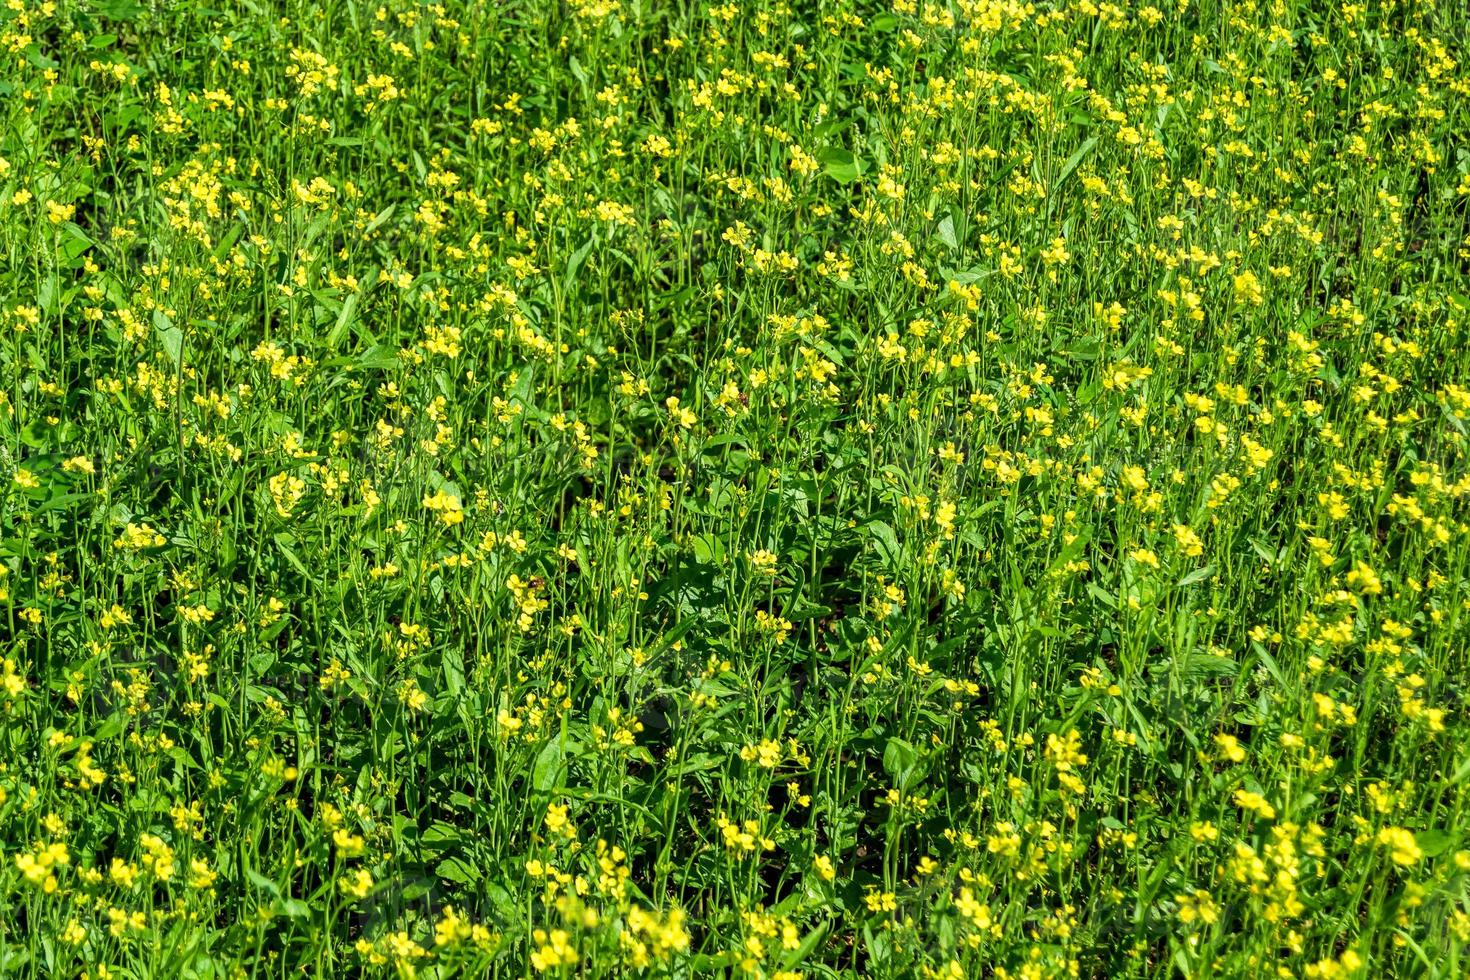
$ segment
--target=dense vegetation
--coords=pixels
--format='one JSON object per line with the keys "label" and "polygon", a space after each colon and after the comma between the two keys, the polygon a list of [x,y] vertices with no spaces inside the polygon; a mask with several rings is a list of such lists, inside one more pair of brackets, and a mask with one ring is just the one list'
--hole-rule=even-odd
{"label": "dense vegetation", "polygon": [[0,16],[0,974],[42,977],[486,976],[975,977],[1459,977],[1470,929],[1467,498],[1470,494],[1470,83],[1462,2],[931,0],[507,0],[493,3],[7,0]]}

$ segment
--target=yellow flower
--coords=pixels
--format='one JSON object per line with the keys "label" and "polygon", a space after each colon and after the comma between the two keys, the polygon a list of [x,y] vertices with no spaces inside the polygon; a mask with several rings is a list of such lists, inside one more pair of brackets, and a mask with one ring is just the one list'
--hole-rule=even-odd
{"label": "yellow flower", "polygon": [[359,869],[347,877],[338,880],[338,888],[345,894],[357,899],[361,899],[367,896],[374,886],[374,879],[371,873],[365,869]]}
{"label": "yellow flower", "polygon": [[897,904],[895,893],[870,888],[866,894],[864,900],[869,911],[876,913],[896,911]]}
{"label": "yellow flower", "polygon": [[533,933],[533,942],[535,946],[531,956],[532,964],[538,972],[546,972],[563,965],[570,966],[575,965],[580,958],[570,942],[570,935],[566,930],[558,929],[548,932],[537,928]]}
{"label": "yellow flower", "polygon": [[993,924],[991,910],[988,904],[979,902],[975,897],[972,889],[968,887],[963,887],[955,901],[956,906],[963,917],[979,930],[989,930]]}
{"label": "yellow flower", "polygon": [[49,222],[54,225],[58,225],[66,221],[70,221],[75,216],[76,208],[75,204],[62,204],[47,200],[46,205],[47,217]]}
{"label": "yellow flower", "polygon": [[303,479],[284,472],[271,477],[267,484],[278,516],[288,520],[306,492],[306,484]]}
{"label": "yellow flower", "polygon": [[1215,923],[1219,917],[1219,908],[1208,891],[1196,888],[1191,893],[1176,895],[1175,900],[1179,907],[1178,915],[1181,921],[1187,924],[1198,922],[1207,925]]}
{"label": "yellow flower", "polygon": [[1234,801],[1241,809],[1254,813],[1262,819],[1270,820],[1275,818],[1276,812],[1274,808],[1262,795],[1242,788],[1237,790],[1234,795]]}
{"label": "yellow flower", "polygon": [[411,711],[416,713],[423,711],[428,702],[428,694],[418,687],[416,680],[409,678],[399,685],[398,695],[401,703]]}
{"label": "yellow flower", "polygon": [[836,875],[836,870],[833,861],[826,855],[818,855],[815,859],[814,864],[818,873],[822,879],[829,882],[835,879]]}
{"label": "yellow flower", "polygon": [[441,522],[447,526],[452,526],[462,523],[464,519],[463,509],[461,499],[457,496],[441,490],[431,495],[425,495],[423,499],[423,507],[436,514]]}
{"label": "yellow flower", "polygon": [[1233,290],[1236,301],[1245,305],[1258,306],[1264,302],[1264,292],[1258,279],[1253,272],[1247,270],[1233,276],[1232,281]]}
{"label": "yellow flower", "polygon": [[697,423],[698,419],[694,412],[681,406],[679,397],[671,396],[664,401],[671,418],[680,428],[688,430]]}
{"label": "yellow flower", "polygon": [[1214,740],[1219,750],[1221,758],[1232,763],[1241,763],[1246,757],[1246,752],[1235,736],[1223,733],[1219,733],[1214,736]]}
{"label": "yellow flower", "polygon": [[212,886],[216,878],[217,874],[204,859],[196,857],[190,859],[190,875],[188,881],[189,887],[198,890],[208,889]]}
{"label": "yellow flower", "polygon": [[1386,826],[1378,832],[1376,839],[1378,844],[1389,849],[1392,862],[1401,867],[1413,866],[1423,859],[1424,854],[1412,832],[1404,828],[1396,826]]}
{"label": "yellow flower", "polygon": [[1364,595],[1377,595],[1382,593],[1383,589],[1380,578],[1371,566],[1359,560],[1347,576],[1347,584],[1350,589]]}

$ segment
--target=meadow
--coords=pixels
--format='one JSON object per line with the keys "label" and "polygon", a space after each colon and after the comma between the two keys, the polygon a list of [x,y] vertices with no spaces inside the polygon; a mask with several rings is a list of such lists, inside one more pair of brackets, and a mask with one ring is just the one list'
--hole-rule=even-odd
{"label": "meadow", "polygon": [[1470,12],[1459,0],[730,0],[321,0],[6,0],[0,7],[0,976],[113,980],[297,977],[1160,978],[1447,978],[1470,971],[1470,508]]}

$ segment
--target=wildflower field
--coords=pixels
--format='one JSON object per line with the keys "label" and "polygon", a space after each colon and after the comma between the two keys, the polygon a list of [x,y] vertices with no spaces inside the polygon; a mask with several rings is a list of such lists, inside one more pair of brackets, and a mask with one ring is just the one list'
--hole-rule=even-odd
{"label": "wildflower field", "polygon": [[1470,971],[1470,119],[1469,12],[1460,0],[1037,0],[497,0],[2,0],[0,36],[0,976],[60,978],[454,977],[1039,978],[1056,977],[1445,978]]}

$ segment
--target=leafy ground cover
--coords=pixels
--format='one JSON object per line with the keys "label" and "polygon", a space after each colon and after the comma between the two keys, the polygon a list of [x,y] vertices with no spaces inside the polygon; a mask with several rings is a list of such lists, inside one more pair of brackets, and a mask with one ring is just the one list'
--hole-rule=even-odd
{"label": "leafy ground cover", "polygon": [[44,977],[484,976],[975,977],[1459,977],[1470,933],[1466,643],[1470,284],[1467,13],[1460,2],[866,0],[509,0],[499,3],[7,0],[0,21],[0,973]]}

